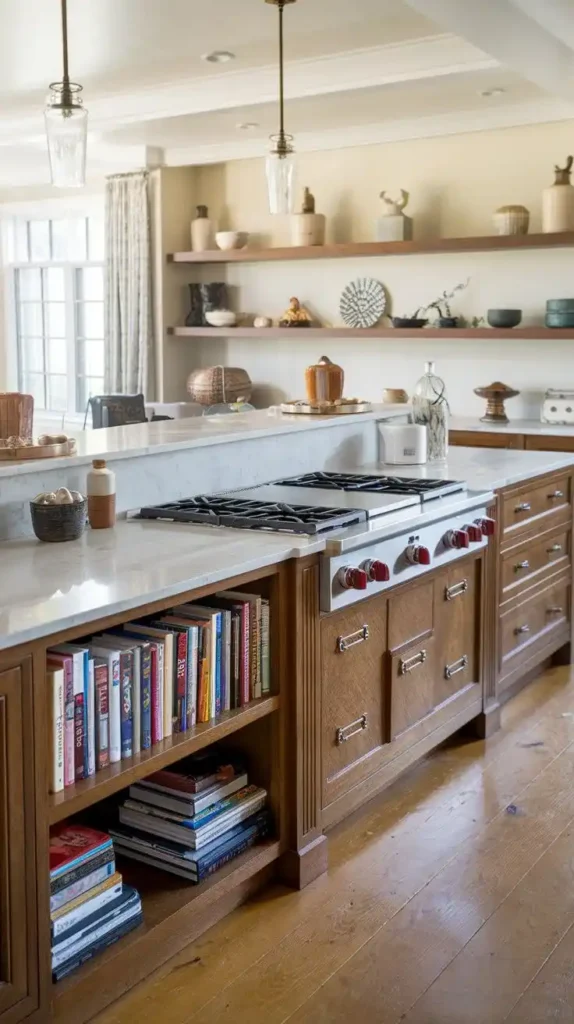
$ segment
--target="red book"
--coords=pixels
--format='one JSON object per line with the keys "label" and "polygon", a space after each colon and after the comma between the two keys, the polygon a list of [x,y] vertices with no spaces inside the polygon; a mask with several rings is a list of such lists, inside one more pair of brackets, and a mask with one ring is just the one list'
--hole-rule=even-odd
{"label": "red book", "polygon": [[94,668],[95,684],[95,731],[96,753],[96,771],[103,770],[109,763],[109,698],[108,675],[108,665],[103,661],[97,661]]}
{"label": "red book", "polygon": [[73,682],[73,660],[71,656],[48,651],[48,666],[62,668],[64,672],[64,786],[66,787],[74,784],[75,778],[75,733],[74,720],[75,716]]}
{"label": "red book", "polygon": [[186,731],[187,719],[186,699],[187,697],[187,633],[183,630],[177,634],[176,643],[177,654],[176,659],[175,713],[175,725],[176,731],[182,732]]}
{"label": "red book", "polygon": [[84,698],[83,694],[76,694],[74,698],[74,734],[75,740],[74,744],[75,776],[76,781],[81,780],[85,777],[84,764]]}
{"label": "red book", "polygon": [[163,737],[163,726],[159,688],[160,681],[158,669],[158,645],[153,643],[150,645],[151,657],[151,740],[153,745],[159,742]]}
{"label": "red book", "polygon": [[107,834],[83,825],[71,825],[62,823],[51,830],[49,850],[49,864],[51,877],[59,876],[113,845],[111,837]]}

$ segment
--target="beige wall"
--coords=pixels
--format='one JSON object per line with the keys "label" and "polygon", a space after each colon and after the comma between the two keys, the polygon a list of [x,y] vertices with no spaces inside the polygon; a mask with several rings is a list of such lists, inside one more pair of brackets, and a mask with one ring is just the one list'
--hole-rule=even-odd
{"label": "beige wall", "polygon": [[[522,203],[531,210],[531,231],[540,230],[541,190],[552,182],[554,162],[562,163],[574,144],[573,122],[551,124],[304,154],[299,157],[299,186],[308,185],[316,195],[317,209],[327,215],[327,240],[338,241],[373,239],[381,189],[410,191],[409,213],[414,219],[416,237],[492,234],[491,212],[504,203]],[[245,367],[257,385],[256,396],[261,404],[302,393],[304,367],[325,352],[345,367],[348,393],[375,400],[386,385],[411,388],[422,371],[424,360],[433,357],[447,384],[454,413],[477,414],[484,406],[471,389],[499,378],[524,392],[509,407],[510,414],[536,415],[541,391],[547,386],[574,385],[574,345],[570,342],[429,341],[424,335],[398,342],[373,340],[321,341],[320,346],[298,333],[277,342],[258,339],[255,331],[253,340],[183,341],[168,344],[171,385],[183,397],[181,384],[187,369],[220,362]],[[326,323],[339,324],[338,301],[345,284],[357,277],[372,276],[385,283],[394,313],[407,313],[468,276],[472,280],[456,309],[466,315],[483,315],[489,306],[522,307],[526,324],[543,321],[545,298],[574,295],[574,249],[504,253],[259,264],[186,271],[181,280],[228,278],[234,309],[278,317],[294,293]],[[254,246],[289,244],[289,219],[271,217],[267,211],[263,159],[196,168],[193,202],[207,203],[221,226],[250,230]],[[170,216],[178,220],[182,244],[187,245],[189,203],[182,216],[172,202]],[[172,276],[172,311],[177,314],[176,283]]]}

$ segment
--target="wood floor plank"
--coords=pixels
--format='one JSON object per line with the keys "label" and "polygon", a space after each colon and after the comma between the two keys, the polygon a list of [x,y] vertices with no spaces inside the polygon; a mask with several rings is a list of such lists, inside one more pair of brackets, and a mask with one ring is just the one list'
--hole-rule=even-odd
{"label": "wood floor plank", "polygon": [[[574,686],[563,669],[535,683],[504,710],[505,728],[488,741],[445,749],[412,770],[350,825],[346,823],[330,836],[330,873],[299,894],[276,887],[230,916],[179,955],[152,978],[99,1017],[100,1024],[127,1024],[135,1019],[146,1024],[162,1019],[163,1024],[206,1023],[216,1020],[273,1022],[286,1019],[356,952],[448,862],[460,844],[472,840],[499,811],[546,768],[574,737],[574,719],[561,716],[574,714]],[[437,964],[456,954],[464,937],[458,936],[459,945],[438,957]],[[543,746],[524,746],[535,741]],[[424,925],[425,914],[418,915]]]}
{"label": "wood floor plank", "polygon": [[574,924],[555,948],[541,969],[523,993],[506,1019],[507,1024],[546,1024],[548,1020],[570,1024],[574,1019]]}
{"label": "wood floor plank", "polygon": [[574,841],[574,827],[569,827],[561,834],[465,947],[406,1016],[404,1024],[424,1024],[435,1020],[445,1024],[503,1024],[520,997],[574,922],[574,888],[572,884],[572,852]]}

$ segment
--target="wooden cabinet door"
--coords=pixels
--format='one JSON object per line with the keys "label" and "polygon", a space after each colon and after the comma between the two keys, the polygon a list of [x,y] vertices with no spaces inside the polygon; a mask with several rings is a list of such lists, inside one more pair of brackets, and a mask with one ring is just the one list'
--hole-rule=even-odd
{"label": "wooden cabinet door", "polygon": [[480,560],[468,558],[455,563],[435,580],[435,610],[438,652],[434,690],[434,707],[438,706],[471,684],[477,684],[480,677],[479,647],[480,641],[481,597],[480,585],[482,564]]}
{"label": "wooden cabinet door", "polygon": [[449,435],[449,443],[454,446],[462,446],[488,448],[524,449],[525,445],[525,440],[524,435],[518,434],[513,434],[501,431],[500,433],[481,431],[450,430]]}
{"label": "wooden cabinet door", "polygon": [[33,730],[31,699],[31,663],[27,661],[20,665],[0,670],[0,1024],[15,1024],[30,1015],[38,1006],[38,967],[36,913],[36,894],[33,763],[34,759]]}
{"label": "wooden cabinet door", "polygon": [[385,655],[387,644],[387,621],[386,598],[382,595],[325,617],[321,624],[322,670],[322,735],[323,807],[328,805],[378,768],[377,754],[388,740],[388,706]]}

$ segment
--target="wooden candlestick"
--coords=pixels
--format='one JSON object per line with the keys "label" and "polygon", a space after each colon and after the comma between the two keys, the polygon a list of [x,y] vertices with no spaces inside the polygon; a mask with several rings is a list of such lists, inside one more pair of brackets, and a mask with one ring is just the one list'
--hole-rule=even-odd
{"label": "wooden candlestick", "polygon": [[474,393],[487,400],[487,406],[485,415],[481,417],[481,422],[509,423],[505,410],[504,405],[505,400],[517,396],[520,392],[508,386],[501,382],[494,382],[490,385],[485,387],[479,387],[474,389]]}

